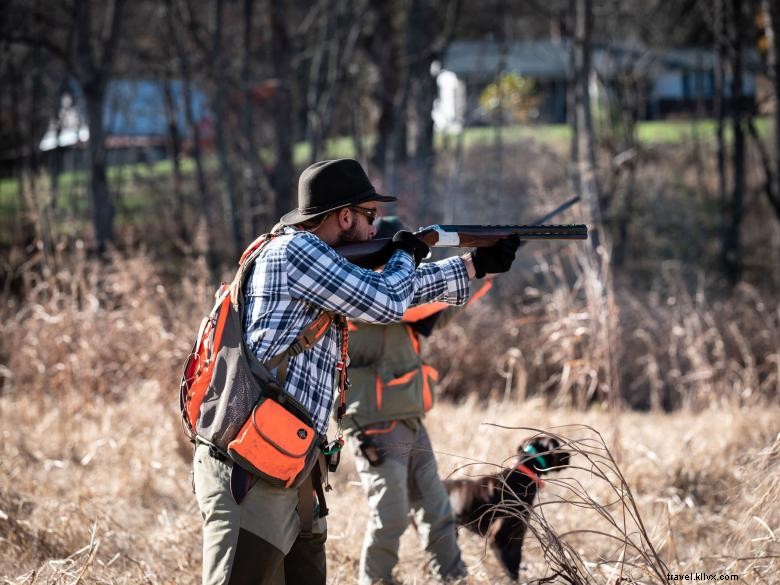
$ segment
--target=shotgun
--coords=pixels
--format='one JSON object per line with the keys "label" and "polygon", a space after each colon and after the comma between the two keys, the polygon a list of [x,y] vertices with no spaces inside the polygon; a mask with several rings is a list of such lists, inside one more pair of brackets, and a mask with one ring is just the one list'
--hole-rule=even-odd
{"label": "shotgun", "polygon": [[[500,239],[515,233],[522,239],[521,245],[530,240],[545,239],[588,239],[588,229],[584,224],[562,225],[544,225],[544,223],[578,201],[580,197],[574,197],[566,202],[531,225],[434,225],[419,229],[415,235],[430,247],[486,247],[494,245]],[[383,238],[338,246],[334,249],[351,262],[362,267],[373,269],[385,264],[395,249],[390,238]]]}

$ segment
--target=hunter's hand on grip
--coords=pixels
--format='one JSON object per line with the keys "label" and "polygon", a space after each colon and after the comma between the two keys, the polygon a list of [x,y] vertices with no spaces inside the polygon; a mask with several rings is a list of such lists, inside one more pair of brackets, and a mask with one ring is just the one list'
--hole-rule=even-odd
{"label": "hunter's hand on grip", "polygon": [[419,266],[421,260],[427,256],[429,252],[429,246],[409,231],[402,230],[397,232],[392,239],[393,244],[396,249],[400,249],[405,251],[412,255],[415,261],[415,265]]}
{"label": "hunter's hand on grip", "polygon": [[520,240],[516,233],[500,240],[492,246],[484,248],[477,248],[472,253],[472,260],[475,268],[476,278],[482,278],[487,274],[508,272],[515,258],[516,251],[520,244]]}

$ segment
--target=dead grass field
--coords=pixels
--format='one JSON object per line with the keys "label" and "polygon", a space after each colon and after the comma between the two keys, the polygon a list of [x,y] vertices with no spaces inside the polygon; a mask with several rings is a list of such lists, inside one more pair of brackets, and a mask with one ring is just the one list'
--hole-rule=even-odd
{"label": "dead grass field", "polygon": [[[188,482],[188,445],[182,440],[171,390],[149,380],[125,388],[126,400],[111,403],[98,397],[84,402],[75,393],[35,397],[18,392],[0,398],[3,424],[0,462],[0,572],[4,583],[197,583],[199,578],[199,516]],[[733,410],[725,406],[696,414],[681,412],[672,415],[622,413],[616,423],[610,413],[551,410],[534,401],[481,404],[474,398],[463,405],[439,404],[428,419],[442,474],[490,472],[513,453],[518,443],[533,431],[487,424],[546,429],[580,442],[599,431],[613,448],[651,543],[671,571],[735,574],[745,583],[780,583],[780,546],[776,534],[780,524],[780,407]],[[611,528],[593,505],[615,500],[612,486],[596,474],[598,458],[577,454],[570,469],[551,476],[541,496],[546,526],[570,545],[582,561],[584,582],[615,583],[621,574],[643,582],[662,582],[647,573],[644,562],[631,569],[636,551],[624,549],[622,530],[635,542],[641,542],[631,521],[621,527],[626,495],[606,510],[620,525]],[[350,455],[333,481],[328,547],[330,583],[354,583],[367,509]],[[479,538],[462,532],[460,539],[473,583],[503,583],[500,569]],[[408,583],[430,583],[412,528],[403,538],[399,574]],[[550,574],[538,538],[527,536],[523,579],[530,581]],[[584,493],[594,500],[592,505],[575,504]],[[601,529],[605,534],[577,532]]]}
{"label": "dead grass field", "polygon": [[[551,583],[666,583],[665,572],[737,575],[745,583],[780,583],[780,407],[777,403],[778,309],[751,288],[725,302],[710,302],[704,294],[670,304],[671,293],[631,298],[620,307],[623,332],[645,331],[646,344],[622,347],[620,368],[629,373],[634,362],[643,385],[657,374],[682,397],[697,397],[670,414],[573,409],[578,402],[560,393],[568,364],[577,364],[584,389],[604,352],[593,345],[591,309],[580,276],[573,283],[557,278],[511,321],[480,313],[449,329],[451,357],[441,340],[432,343],[436,363],[447,368],[451,385],[465,384],[474,391],[459,405],[441,400],[427,422],[443,475],[489,473],[512,456],[521,440],[540,428],[563,436],[575,453],[571,468],[549,477],[525,544],[525,582],[551,577]],[[80,257],[70,258],[61,271],[44,280],[30,273],[24,297],[7,297],[0,321],[0,584],[69,583],[198,583],[200,567],[200,519],[188,478],[191,449],[178,425],[178,370],[212,291],[200,263],[191,265],[187,279],[174,287],[165,284],[148,258],[140,255],[100,267]],[[349,454],[333,481],[328,547],[330,584],[353,584],[366,517],[366,504]],[[467,340],[480,339],[485,347],[518,348],[516,368],[523,364],[530,400],[518,401],[520,368],[512,381],[502,378],[485,355],[469,380],[462,375],[481,359]],[[481,540],[463,532],[461,541],[473,583],[502,583],[503,576]],[[431,584],[412,529],[403,538],[399,575],[406,583]],[[541,375],[550,382],[547,392],[533,392]],[[552,575],[563,566],[570,571],[569,581]]]}

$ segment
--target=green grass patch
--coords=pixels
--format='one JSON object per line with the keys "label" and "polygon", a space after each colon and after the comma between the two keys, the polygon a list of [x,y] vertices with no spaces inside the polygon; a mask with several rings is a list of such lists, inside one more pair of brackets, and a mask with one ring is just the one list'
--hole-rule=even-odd
{"label": "green grass patch", "polygon": [[[173,171],[173,163],[169,159],[151,163],[137,163],[113,166],[107,170],[109,182],[114,189],[121,187],[121,207],[125,210],[141,211],[156,209],[150,200],[157,196],[155,189],[166,189],[166,183]],[[711,119],[649,121],[638,124],[637,131],[640,142],[649,145],[693,143],[695,137],[702,142],[715,141],[716,121]],[[571,139],[571,128],[564,124],[524,124],[501,128],[501,140],[506,146],[532,140],[547,144],[567,147]],[[81,214],[88,206],[89,175],[85,169],[63,173],[59,177],[59,193],[54,212],[68,210],[72,213]],[[0,214],[7,217],[18,211],[18,180],[14,178],[0,179]],[[465,128],[462,138],[465,148],[478,148],[495,144],[497,129],[490,127]],[[351,137],[338,137],[326,140],[324,158],[356,157],[354,141]],[[299,168],[307,167],[311,158],[311,147],[307,141],[294,145],[294,164]],[[438,150],[452,149],[459,136],[436,134],[435,145]],[[212,175],[219,175],[219,160],[214,152],[203,157],[205,170]],[[180,169],[185,179],[193,180],[195,173],[195,161],[191,158],[181,158]],[[771,135],[772,121],[767,117],[755,118],[756,129],[763,138]],[[264,147],[259,155],[266,164],[273,163],[273,151]],[[365,151],[370,153],[375,141],[375,136],[367,136],[364,140]],[[49,189],[48,180],[39,181],[39,189]],[[727,124],[725,138],[731,140],[731,126]],[[158,183],[154,190],[148,186],[148,182]]]}
{"label": "green grass patch", "polygon": [[[640,142],[648,144],[683,144],[693,142],[695,138],[704,142],[712,142],[716,141],[717,121],[712,119],[702,119],[700,120],[671,120],[644,122],[639,124],[637,131]],[[760,137],[768,137],[772,127],[772,123],[768,117],[760,117],[753,120]],[[731,123],[726,123],[724,130],[724,139],[729,143],[732,139],[733,134]]]}
{"label": "green grass patch", "polygon": [[4,213],[8,210],[14,210],[18,205],[18,179],[8,178],[0,180],[0,212]]}
{"label": "green grass patch", "polygon": [[[537,125],[518,125],[501,128],[500,137],[502,142],[508,144],[517,143],[529,140],[534,140],[545,143],[558,143],[571,140],[571,130],[569,126],[564,124],[541,124]],[[496,140],[496,129],[492,127],[473,127],[464,130],[464,146],[468,148],[493,144]]]}

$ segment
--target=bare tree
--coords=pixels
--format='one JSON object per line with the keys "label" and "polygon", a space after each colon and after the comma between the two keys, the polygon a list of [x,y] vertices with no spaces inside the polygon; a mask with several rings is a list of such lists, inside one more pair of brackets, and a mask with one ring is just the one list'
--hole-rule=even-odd
{"label": "bare tree", "polygon": [[311,148],[310,161],[315,163],[322,155],[326,138],[330,135],[334,121],[334,114],[351,76],[349,65],[354,61],[365,18],[365,2],[350,0],[339,0],[335,2],[321,2],[314,6],[312,17],[317,14],[313,28],[317,29],[314,43],[310,50],[312,54],[308,69],[308,80],[306,92],[307,125],[306,134]]}
{"label": "bare tree", "polygon": [[[189,38],[189,44],[182,38],[181,23],[186,22],[191,18],[188,3],[175,0],[166,0],[166,27],[178,61],[178,72],[181,77],[184,114],[190,140],[191,153],[194,161],[198,196],[199,224],[195,231],[196,246],[201,248],[199,252],[205,253],[210,270],[216,273],[218,262],[215,240],[217,235],[212,203],[206,175],[201,146],[202,140],[200,128],[195,118],[193,99],[193,67],[190,47],[188,45],[193,43],[193,38]],[[191,31],[192,27],[186,27]]]}
{"label": "bare tree", "polygon": [[258,145],[255,136],[256,128],[254,112],[253,79],[253,50],[254,0],[244,0],[243,7],[244,28],[243,33],[243,51],[241,73],[241,80],[243,91],[243,130],[246,167],[245,171],[246,185],[249,192],[248,199],[250,214],[249,220],[251,233],[258,233],[264,229],[264,225],[272,223],[272,200],[271,205],[263,199],[273,196],[267,177],[267,172],[260,157]]}
{"label": "bare tree", "polygon": [[771,2],[767,0],[763,0],[764,11],[767,16],[766,36],[768,44],[767,48],[769,69],[774,89],[774,134],[775,168],[774,176],[775,184],[773,206],[778,217],[780,220],[780,56],[778,46],[780,42],[780,7],[777,2]]}
{"label": "bare tree", "polygon": [[20,4],[6,9],[4,13],[31,16],[32,26],[18,29],[4,30],[4,35],[10,40],[40,49],[58,60],[66,70],[65,75],[71,75],[79,82],[84,99],[90,136],[88,147],[90,174],[90,194],[97,253],[102,255],[113,238],[114,206],[106,176],[106,160],[104,108],[107,87],[115,65],[116,50],[120,39],[125,0],[110,0],[100,4],[87,0],[73,0],[70,4],[45,12],[37,5]]}
{"label": "bare tree", "polygon": [[90,136],[88,149],[90,165],[90,190],[97,251],[100,255],[105,252],[107,244],[113,240],[113,226],[115,210],[109,190],[106,173],[106,158],[104,116],[104,107],[107,85],[111,75],[117,46],[120,36],[120,26],[125,0],[110,0],[103,5],[106,15],[103,19],[102,30],[94,30],[99,10],[91,0],[74,0],[73,9],[74,33],[73,60],[74,72],[81,85],[84,95]]}
{"label": "bare tree", "polygon": [[37,187],[36,170],[38,165],[37,140],[40,123],[40,49],[36,47],[20,46],[11,46],[4,42],[0,59],[0,73],[5,81],[0,92],[0,109],[6,113],[7,124],[3,129],[3,154],[16,161],[14,170],[17,178],[17,214],[8,233],[13,233],[14,241],[28,247],[34,242],[39,242],[43,258],[44,268],[48,266],[52,244],[49,223],[51,199],[42,197]]}
{"label": "bare tree", "polygon": [[727,204],[728,221],[725,226],[722,243],[722,259],[725,272],[730,281],[734,283],[739,279],[742,267],[742,256],[740,232],[743,215],[743,205],[745,186],[745,178],[744,109],[742,88],[743,82],[743,63],[742,59],[743,45],[742,11],[743,7],[741,0],[729,0],[727,5],[728,39],[728,49],[731,72],[730,95],[732,119],[733,143],[732,157],[733,167],[733,187],[731,193],[731,199]]}
{"label": "bare tree", "polygon": [[274,201],[275,217],[279,217],[290,208],[295,177],[295,171],[293,161],[293,147],[295,135],[294,110],[295,97],[292,66],[293,46],[283,0],[269,0],[271,54],[275,78],[279,81],[279,90],[274,97],[274,106],[273,129],[276,160],[270,175],[270,182],[274,192]]}
{"label": "bare tree", "polygon": [[233,254],[238,257],[243,247],[243,238],[239,218],[237,184],[235,173],[230,161],[225,127],[226,111],[226,93],[227,87],[226,70],[228,62],[223,51],[224,0],[214,0],[213,6],[212,41],[210,60],[212,68],[212,103],[214,111],[217,149],[221,172],[225,182],[225,189],[223,193],[223,215],[225,223],[229,231]]}
{"label": "bare tree", "polygon": [[461,4],[461,0],[414,0],[409,13],[408,35],[410,102],[411,117],[414,123],[413,141],[414,147],[412,168],[414,181],[413,192],[418,194],[417,214],[420,221],[426,221],[433,193],[432,176],[435,164],[434,133],[434,126],[431,114],[438,92],[437,80],[432,70],[434,63],[440,62],[445,51],[450,42],[457,23]]}
{"label": "bare tree", "polygon": [[780,62],[777,45],[780,34],[780,7],[777,3],[766,0],[762,0],[760,8],[763,42],[765,43],[764,50],[766,58],[766,70],[774,95],[774,158],[770,155],[759,136],[751,118],[749,122],[748,129],[754,142],[758,148],[766,178],[764,192],[778,219],[780,219]]}
{"label": "bare tree", "polygon": [[727,41],[725,31],[724,10],[725,0],[715,0],[713,5],[712,24],[716,60],[714,70],[714,105],[716,121],[716,160],[718,175],[718,198],[721,208],[721,219],[722,229],[725,229],[726,222],[727,172],[725,134],[726,113],[725,100],[725,63],[727,59]]}
{"label": "bare tree", "polygon": [[385,179],[385,188],[391,192],[396,192],[397,172],[398,166],[404,164],[407,158],[404,113],[406,102],[405,79],[407,67],[404,48],[405,41],[404,34],[409,6],[409,0],[389,0],[385,2],[371,3],[370,22],[364,38],[364,48],[375,68],[379,77],[373,95],[379,110],[379,116],[376,128],[376,140],[371,158],[371,162]]}
{"label": "bare tree", "polygon": [[588,258],[591,269],[590,287],[593,295],[592,318],[596,324],[598,346],[607,350],[602,356],[604,379],[601,389],[614,413],[619,412],[621,401],[618,372],[613,344],[617,330],[617,308],[614,297],[610,259],[610,249],[602,217],[600,190],[597,178],[597,157],[589,88],[592,68],[591,59],[591,38],[593,27],[593,11],[592,0],[574,0],[574,27],[575,35],[573,49],[574,131],[575,137],[574,141],[575,183],[586,207],[586,215],[590,229],[591,253]]}
{"label": "bare tree", "polygon": [[591,35],[593,23],[592,0],[574,0],[575,8],[575,38],[573,48],[574,77],[573,82],[574,105],[573,126],[573,156],[577,169],[575,176],[577,190],[583,197],[592,227],[590,231],[593,249],[598,251],[602,243],[603,231],[600,203],[600,191],[596,171],[596,142],[592,118],[589,88],[591,73]]}

